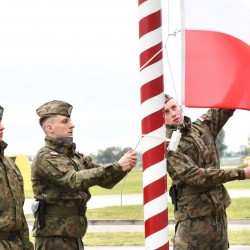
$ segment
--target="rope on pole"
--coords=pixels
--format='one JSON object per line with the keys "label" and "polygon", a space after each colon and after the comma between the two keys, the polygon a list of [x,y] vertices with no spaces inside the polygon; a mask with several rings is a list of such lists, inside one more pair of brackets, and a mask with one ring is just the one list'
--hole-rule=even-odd
{"label": "rope on pole", "polygon": [[161,0],[138,0],[139,10],[139,32],[140,54],[140,84],[142,120],[142,136],[141,144],[143,168],[143,186],[144,208],[145,244],[145,249],[150,250],[156,249],[161,250],[169,250],[168,233],[168,219],[166,173],[166,164],[165,153],[166,149],[165,142],[165,131],[163,111],[164,101],[163,67],[162,42],[161,13]]}

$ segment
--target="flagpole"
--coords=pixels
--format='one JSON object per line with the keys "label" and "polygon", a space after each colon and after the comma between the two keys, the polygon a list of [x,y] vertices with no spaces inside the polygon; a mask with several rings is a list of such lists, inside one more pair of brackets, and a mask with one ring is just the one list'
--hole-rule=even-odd
{"label": "flagpole", "polygon": [[150,250],[154,249],[165,250],[169,250],[168,233],[168,219],[166,174],[165,143],[165,130],[163,114],[164,98],[163,68],[162,47],[161,9],[161,0],[138,0],[139,12],[139,32],[140,54],[140,79],[141,87],[140,92],[141,96],[142,126],[142,139],[141,144],[143,168],[143,186],[144,208],[145,247],[146,250]]}

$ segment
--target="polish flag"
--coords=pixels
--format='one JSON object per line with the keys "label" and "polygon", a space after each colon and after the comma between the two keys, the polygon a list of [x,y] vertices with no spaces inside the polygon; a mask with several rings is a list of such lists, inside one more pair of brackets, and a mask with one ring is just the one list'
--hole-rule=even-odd
{"label": "polish flag", "polygon": [[181,8],[182,14],[182,24],[184,31],[183,47],[184,49],[184,94],[183,92],[185,106],[190,107],[209,107],[232,108],[245,109],[250,110],[250,0],[182,0],[182,4]]}

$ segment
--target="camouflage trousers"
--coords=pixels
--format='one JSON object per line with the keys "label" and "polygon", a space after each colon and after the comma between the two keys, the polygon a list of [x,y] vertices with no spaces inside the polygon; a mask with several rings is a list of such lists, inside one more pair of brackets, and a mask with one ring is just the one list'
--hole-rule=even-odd
{"label": "camouflage trousers", "polygon": [[228,237],[227,230],[227,220],[226,213],[222,213],[212,217],[201,217],[187,220],[178,222],[176,226],[176,230],[175,235],[172,241],[174,244],[173,250],[227,250],[229,247]]}
{"label": "camouflage trousers", "polygon": [[84,250],[84,245],[81,239],[79,238],[74,238],[58,236],[53,236],[49,237],[35,237],[35,250],[79,250]]}
{"label": "camouflage trousers", "polygon": [[0,250],[18,250],[23,249],[23,245],[20,239],[18,239],[14,241],[1,240],[0,243]]}

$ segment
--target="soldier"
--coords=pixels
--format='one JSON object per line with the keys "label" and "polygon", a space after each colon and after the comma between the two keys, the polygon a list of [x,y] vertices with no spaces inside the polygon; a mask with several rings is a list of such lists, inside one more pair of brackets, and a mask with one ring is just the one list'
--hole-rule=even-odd
{"label": "soldier", "polygon": [[24,192],[23,179],[20,171],[13,161],[9,158],[4,156],[4,151],[7,145],[3,140],[3,133],[4,127],[2,124],[2,117],[4,109],[0,105],[0,191],[0,234],[0,249],[5,250],[22,250],[20,249],[30,250],[34,249],[32,244],[29,240],[29,231],[26,219],[24,215],[23,207],[24,203]]}
{"label": "soldier", "polygon": [[[231,202],[230,196],[222,183],[238,180],[250,179],[250,167],[242,169],[236,168],[237,169],[221,170],[220,168],[219,157],[215,141],[218,134],[227,121],[233,114],[235,110],[225,109],[209,109],[207,113],[198,118],[195,122],[191,122],[190,118],[183,115],[181,107],[177,103],[171,96],[165,94],[165,104],[164,108],[166,129],[166,137],[169,138],[173,135],[171,143],[167,143],[167,170],[172,180],[172,185],[170,189],[170,193],[175,209],[175,218],[176,220],[175,235],[172,240],[174,244],[174,250],[189,250],[193,249],[198,250],[224,250],[229,248],[227,229],[227,224],[226,209]],[[179,143],[178,141],[178,132],[181,136]],[[175,145],[179,146],[175,151]]]}
{"label": "soldier", "polygon": [[33,234],[35,238],[35,249],[39,250],[50,249],[71,250],[80,249],[84,249],[84,245],[82,239],[86,232],[87,228],[87,220],[86,215],[87,203],[91,197],[89,188],[95,185],[105,188],[111,188],[124,178],[128,171],[134,168],[137,162],[137,154],[132,150],[128,152],[116,162],[105,165],[98,165],[94,163],[90,157],[84,156],[76,151],[76,146],[73,140],[73,132],[74,126],[70,118],[73,106],[68,103],[63,101],[54,100],[41,105],[36,111],[40,119],[40,124],[45,134],[45,146],[40,149],[36,155],[32,165],[32,183],[34,195],[37,202],[33,208],[35,215],[35,220],[33,228]]}

